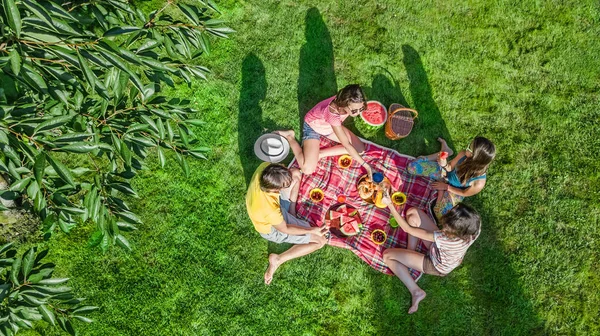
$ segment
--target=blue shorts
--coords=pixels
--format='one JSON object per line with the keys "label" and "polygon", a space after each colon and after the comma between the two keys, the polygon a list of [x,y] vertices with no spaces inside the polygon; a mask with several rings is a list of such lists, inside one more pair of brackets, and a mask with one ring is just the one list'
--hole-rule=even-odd
{"label": "blue shorts", "polygon": [[320,140],[321,135],[311,128],[309,124],[305,121],[303,125],[303,135],[302,139],[303,141],[307,140],[312,139]]}

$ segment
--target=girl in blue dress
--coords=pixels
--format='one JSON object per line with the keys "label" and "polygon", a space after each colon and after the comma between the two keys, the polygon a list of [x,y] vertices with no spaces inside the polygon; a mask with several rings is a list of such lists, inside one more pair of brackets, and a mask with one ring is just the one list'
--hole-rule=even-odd
{"label": "girl in blue dress", "polygon": [[447,145],[444,139],[438,138],[442,145],[442,149],[439,153],[417,158],[408,165],[408,172],[414,175],[423,176],[436,180],[432,185],[438,192],[438,197],[434,209],[434,213],[438,220],[447,212],[466,197],[472,196],[478,193],[484,188],[487,176],[486,173],[489,166],[494,159],[496,154],[496,150],[494,144],[489,140],[483,137],[477,136],[466,149],[460,152],[449,162],[445,159],[440,158],[441,152],[447,152],[450,156],[454,153]]}

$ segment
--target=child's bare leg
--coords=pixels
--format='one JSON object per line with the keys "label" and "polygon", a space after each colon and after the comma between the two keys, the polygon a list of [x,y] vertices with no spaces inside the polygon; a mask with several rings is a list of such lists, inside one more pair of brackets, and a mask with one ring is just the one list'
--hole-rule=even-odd
{"label": "child's bare leg", "polygon": [[[319,158],[348,154],[348,152],[343,145],[339,145],[327,148],[321,150],[319,154]],[[355,149],[359,153],[363,153],[365,149],[364,143],[354,134],[351,131],[344,127],[344,130],[350,142]],[[339,140],[334,132],[327,137],[331,140],[335,141],[339,143]]]}
{"label": "child's bare leg", "polygon": [[[416,208],[409,208],[406,213],[406,220],[408,224],[414,227],[418,227],[424,229],[428,231],[436,231],[440,229],[437,226],[426,213]],[[415,251],[418,244],[419,239],[411,235],[408,235],[407,249]],[[428,249],[432,243],[432,242],[427,241],[423,241]]]}
{"label": "child's bare leg", "polygon": [[437,161],[439,155],[441,151],[446,152],[447,152],[449,156],[453,156],[453,150],[448,146],[446,141],[443,138],[439,137],[437,139],[440,143],[441,144],[441,148],[440,152],[428,155],[423,157],[427,158],[430,161]]}
{"label": "child's bare leg", "polygon": [[319,158],[320,140],[314,139],[308,139],[303,142],[304,148],[301,146],[295,138],[295,132],[292,130],[287,130],[285,131],[275,131],[274,133],[278,134],[286,138],[288,141],[296,159],[301,169],[304,174],[312,174],[316,169]]}
{"label": "child's bare leg", "polygon": [[412,297],[412,304],[408,311],[409,315],[417,311],[419,303],[426,297],[426,293],[420,288],[412,277],[408,269],[409,267],[422,272],[423,270],[423,261],[425,256],[423,254],[413,251],[397,248],[394,248],[385,250],[383,255],[385,263],[393,272],[405,285],[410,292]]}

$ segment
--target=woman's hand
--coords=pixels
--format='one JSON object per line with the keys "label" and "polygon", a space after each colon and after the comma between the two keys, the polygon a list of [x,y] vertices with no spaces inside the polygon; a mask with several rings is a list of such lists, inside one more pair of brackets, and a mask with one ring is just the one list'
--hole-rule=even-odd
{"label": "woman's hand", "polygon": [[449,189],[449,185],[445,183],[441,182],[434,182],[433,184],[432,182],[432,187],[436,190],[443,191],[441,190],[445,191]]}
{"label": "woman's hand", "polygon": [[371,166],[365,161],[363,164],[363,166],[367,171],[368,176],[371,181],[373,180],[373,172]]}
{"label": "woman's hand", "polygon": [[329,231],[329,227],[325,225],[324,226],[318,227],[314,227],[310,229],[309,230],[311,234],[314,234],[318,236],[325,236]]}
{"label": "woman's hand", "polygon": [[392,203],[392,201],[388,193],[386,192],[384,192],[383,197],[381,201],[384,204],[388,206],[390,206]]}
{"label": "woman's hand", "polygon": [[441,158],[438,154],[438,157],[437,161],[440,167],[444,168],[448,164],[446,159],[445,158]]}

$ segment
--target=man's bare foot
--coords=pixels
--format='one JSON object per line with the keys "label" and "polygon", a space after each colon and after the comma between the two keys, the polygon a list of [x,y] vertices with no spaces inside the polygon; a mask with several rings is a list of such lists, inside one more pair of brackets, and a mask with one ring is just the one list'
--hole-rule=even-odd
{"label": "man's bare foot", "polygon": [[269,258],[269,265],[265,273],[264,278],[265,284],[268,285],[272,282],[274,272],[275,272],[280,265],[279,260],[279,255],[277,254],[270,254],[268,260]]}
{"label": "man's bare foot", "polygon": [[447,152],[449,156],[452,156],[453,154],[453,150],[448,146],[446,141],[443,138],[439,137],[436,139],[441,143],[442,149],[441,147],[441,151]]}
{"label": "man's bare foot", "polygon": [[295,134],[294,130],[290,130],[292,129],[288,130],[282,130],[274,131],[273,133],[280,135],[286,138],[295,138]]}
{"label": "man's bare foot", "polygon": [[422,301],[426,296],[426,292],[421,289],[419,289],[414,292],[411,292],[412,298],[412,304],[408,311],[408,314],[412,314],[418,310],[418,306],[420,301]]}

